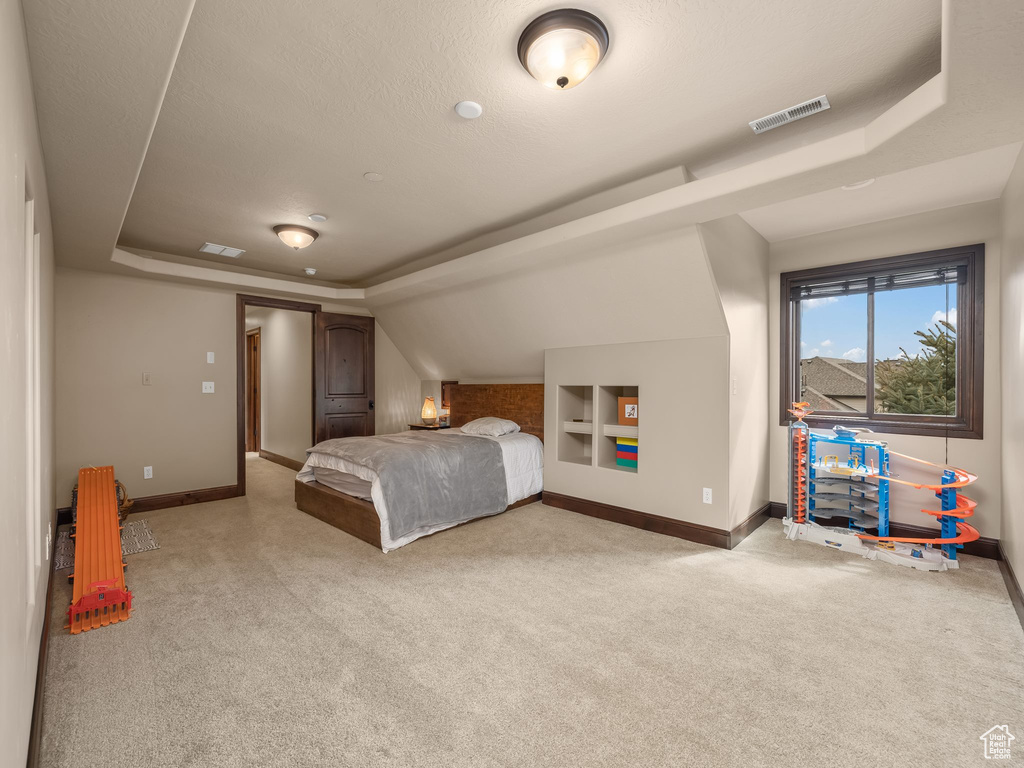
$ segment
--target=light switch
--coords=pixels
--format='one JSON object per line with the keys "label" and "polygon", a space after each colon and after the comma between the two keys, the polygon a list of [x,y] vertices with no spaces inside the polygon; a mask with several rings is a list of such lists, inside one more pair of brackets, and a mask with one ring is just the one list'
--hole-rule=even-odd
{"label": "light switch", "polygon": [[207,363],[212,365],[215,361],[215,353],[211,351],[212,352],[207,352]]}
{"label": "light switch", "polygon": [[143,386],[152,386],[152,377],[150,372],[143,372],[142,377],[142,382]]}
{"label": "light switch", "polygon": [[203,381],[202,384],[202,393],[206,394],[215,392],[215,387],[214,382],[210,381]]}

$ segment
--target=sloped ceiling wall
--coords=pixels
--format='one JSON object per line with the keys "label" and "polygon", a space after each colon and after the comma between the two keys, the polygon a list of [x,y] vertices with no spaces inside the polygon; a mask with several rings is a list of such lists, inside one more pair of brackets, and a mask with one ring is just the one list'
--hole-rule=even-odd
{"label": "sloped ceiling wall", "polygon": [[690,226],[675,231],[622,242],[611,242],[582,252],[570,246],[522,270],[380,306],[371,306],[372,313],[422,379],[456,379],[464,381],[542,380],[544,369],[544,349],[719,335],[726,334],[725,321],[697,229]]}

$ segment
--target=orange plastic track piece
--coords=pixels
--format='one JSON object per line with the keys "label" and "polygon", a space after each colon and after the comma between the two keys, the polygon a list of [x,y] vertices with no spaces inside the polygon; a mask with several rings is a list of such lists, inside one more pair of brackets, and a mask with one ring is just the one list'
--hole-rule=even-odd
{"label": "orange plastic track piece", "polygon": [[880,537],[863,534],[858,534],[859,538],[863,540],[885,542],[898,542],[914,544],[930,544],[934,545],[953,544],[961,544],[977,540],[980,536],[979,532],[967,523],[957,522],[956,526],[959,534],[956,538],[918,538],[896,537]]}
{"label": "orange plastic track piece", "polygon": [[795,457],[794,482],[795,486],[794,501],[794,518],[796,523],[804,523],[807,506],[807,468],[806,463],[808,439],[806,430],[797,429],[793,433]]}
{"label": "orange plastic track piece", "polygon": [[82,468],[79,473],[75,557],[72,602],[68,612],[68,626],[73,634],[127,620],[131,613],[132,594],[125,586],[117,502],[113,466],[96,468]]}
{"label": "orange plastic track piece", "polygon": [[891,476],[886,476],[886,480],[920,489],[927,489],[939,492],[945,489],[958,489],[977,481],[977,475],[956,467],[938,464],[914,457],[892,451],[889,456],[894,456],[911,462],[944,470],[950,470],[954,472],[957,478],[954,482],[946,484],[938,483],[934,484],[922,483],[916,483],[904,480]]}
{"label": "orange plastic track piece", "polygon": [[[959,535],[953,538],[918,538],[896,537],[880,537],[863,534],[857,534],[863,540],[886,542],[899,542],[913,544],[930,544],[934,545],[953,544],[961,544],[974,541],[980,538],[980,533],[973,526],[960,521],[973,515],[977,502],[958,493],[956,509],[950,510],[937,510],[921,509],[923,513],[937,517],[949,516],[961,519],[956,522],[956,527]],[[962,473],[973,478],[968,482],[973,482],[974,475],[952,468],[958,474],[958,484]],[[943,487],[960,487],[953,484]]]}

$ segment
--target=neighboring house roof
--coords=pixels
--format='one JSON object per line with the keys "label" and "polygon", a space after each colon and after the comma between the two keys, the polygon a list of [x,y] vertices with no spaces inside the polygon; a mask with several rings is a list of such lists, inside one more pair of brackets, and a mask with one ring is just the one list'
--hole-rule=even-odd
{"label": "neighboring house roof", "polygon": [[857,409],[840,402],[837,398],[851,397],[866,398],[867,386],[866,376],[867,370],[867,362],[855,362],[840,358],[818,357],[801,360],[801,399],[807,401],[813,410],[830,411],[857,412]]}
{"label": "neighboring house roof", "polygon": [[855,409],[839,401],[830,398],[811,387],[808,386],[803,389],[802,400],[807,402],[812,411],[834,411],[857,412]]}

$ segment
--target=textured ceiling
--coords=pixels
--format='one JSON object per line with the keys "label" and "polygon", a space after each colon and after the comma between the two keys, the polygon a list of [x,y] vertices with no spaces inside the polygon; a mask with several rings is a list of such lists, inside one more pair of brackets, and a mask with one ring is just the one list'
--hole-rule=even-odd
{"label": "textured ceiling", "polygon": [[785,201],[742,213],[743,218],[767,240],[773,242],[934,210],[1000,198],[1021,147],[1019,142],[879,177],[869,186],[854,190],[833,189]]}
{"label": "textured ceiling", "polygon": [[[383,0],[367,3],[199,0],[193,12],[119,240],[125,246],[222,262],[195,252],[207,240],[246,249],[244,266],[295,276],[306,266],[317,266],[320,278],[359,283],[409,262],[603,189],[681,163],[700,177],[862,125],[939,71],[940,0],[904,0],[676,2],[598,0],[585,6],[606,20],[613,39],[608,57],[591,78],[571,91],[553,93],[532,80],[519,65],[514,48],[521,27],[550,6],[534,2]],[[752,135],[746,121],[827,92],[833,110],[760,136]],[[302,223],[314,211],[330,215],[316,244],[297,254],[284,247],[269,230],[276,223]],[[477,99],[486,109],[481,119],[466,123],[451,110],[460,99]],[[366,170],[385,174],[382,184],[363,181]]]}

